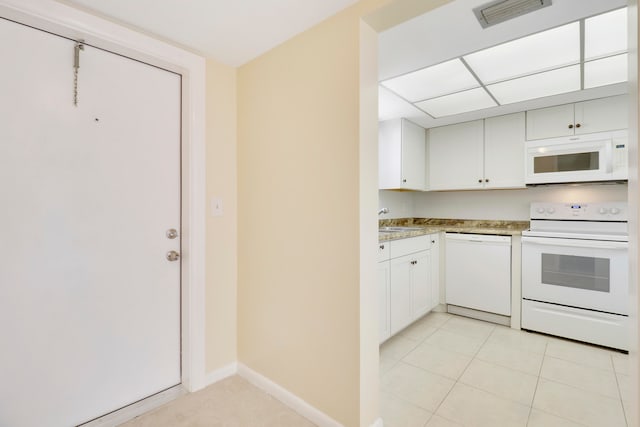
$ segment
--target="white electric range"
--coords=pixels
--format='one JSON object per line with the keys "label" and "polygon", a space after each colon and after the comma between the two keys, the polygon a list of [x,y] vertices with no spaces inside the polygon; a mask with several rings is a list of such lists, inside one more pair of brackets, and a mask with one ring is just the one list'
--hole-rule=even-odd
{"label": "white electric range", "polygon": [[623,202],[604,203],[532,203],[531,208],[531,229],[523,232],[522,243],[522,328],[623,350],[629,350],[628,323],[629,305],[627,204]]}

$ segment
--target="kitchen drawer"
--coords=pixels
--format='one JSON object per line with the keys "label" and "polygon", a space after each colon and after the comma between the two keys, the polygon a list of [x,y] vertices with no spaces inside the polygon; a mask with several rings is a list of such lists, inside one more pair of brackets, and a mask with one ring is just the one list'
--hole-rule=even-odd
{"label": "kitchen drawer", "polygon": [[386,261],[390,259],[390,246],[391,242],[385,241],[387,242],[379,242],[378,247],[378,253],[377,258],[378,262],[381,262]]}
{"label": "kitchen drawer", "polygon": [[390,242],[390,258],[395,258],[417,252],[430,249],[431,242],[429,235],[421,236],[397,240]]}

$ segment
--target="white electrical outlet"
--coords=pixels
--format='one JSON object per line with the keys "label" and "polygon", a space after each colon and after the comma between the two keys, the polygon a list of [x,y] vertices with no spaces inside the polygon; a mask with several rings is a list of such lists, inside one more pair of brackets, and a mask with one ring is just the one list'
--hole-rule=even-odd
{"label": "white electrical outlet", "polygon": [[223,208],[222,199],[220,198],[214,197],[212,200],[211,204],[211,208],[212,216],[217,217],[223,216]]}

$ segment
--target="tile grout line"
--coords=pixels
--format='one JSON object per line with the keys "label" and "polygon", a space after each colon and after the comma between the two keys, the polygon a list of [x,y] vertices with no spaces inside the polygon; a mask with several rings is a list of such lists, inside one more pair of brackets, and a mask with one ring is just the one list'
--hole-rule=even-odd
{"label": "tile grout line", "polygon": [[611,361],[614,371],[614,376],[615,378],[621,405],[627,426],[629,426],[629,418],[627,414],[627,411],[625,407],[621,390],[620,383],[618,376],[618,372],[615,369],[615,363],[613,360],[613,355],[610,356]]}
{"label": "tile grout line", "polygon": [[546,342],[545,343],[545,348],[543,354],[542,352],[543,359],[542,357],[542,362],[539,367],[536,381],[536,385],[532,398],[526,425],[528,426],[531,419],[531,416],[534,406],[535,399],[540,381],[542,368],[544,364],[544,359],[546,356],[547,349],[548,345],[548,341]]}
{"label": "tile grout line", "polygon": [[[451,380],[450,378],[428,371],[420,367],[414,365],[403,360],[406,357],[412,352],[419,346],[423,344],[429,336],[439,329],[443,325],[449,321],[452,317],[449,318],[439,326],[434,328],[434,332],[428,335],[421,340],[414,340],[409,338],[405,336],[403,338],[413,341],[416,341],[418,344],[414,347],[407,353],[399,359],[394,359],[396,361],[393,367],[388,370],[384,375],[386,375],[395,367],[400,363],[403,363],[434,375],[438,375],[444,378]],[[389,391],[384,391],[405,403],[425,411],[432,415],[425,421],[425,425],[436,415],[434,409],[433,413],[431,410],[418,405],[393,392]]]}
{"label": "tile grout line", "polygon": [[[455,381],[453,385],[441,401],[436,408],[434,412],[434,416],[436,415],[439,409],[446,399],[447,399],[451,392],[456,386],[459,382],[459,380],[464,374],[479,352],[486,343],[489,338],[495,331],[495,327],[487,336],[471,358],[464,370],[462,372]],[[450,319],[442,325],[447,323]],[[448,421],[453,421],[452,419]],[[446,419],[448,418],[442,417]],[[465,383],[460,383],[463,384]]]}

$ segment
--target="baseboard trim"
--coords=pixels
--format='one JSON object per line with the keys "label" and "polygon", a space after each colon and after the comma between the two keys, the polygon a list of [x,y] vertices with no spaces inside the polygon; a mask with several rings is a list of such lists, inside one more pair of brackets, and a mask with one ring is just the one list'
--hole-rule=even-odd
{"label": "baseboard trim", "polygon": [[315,424],[322,427],[343,427],[342,425],[324,413],[283,387],[246,366],[240,362],[237,367],[237,374],[255,386],[276,398],[296,412]]}
{"label": "baseboard trim", "polygon": [[238,373],[238,362],[233,362],[216,370],[210,372],[205,375],[204,382],[205,387],[209,385],[213,384]]}
{"label": "baseboard trim", "polygon": [[370,427],[384,427],[384,424],[382,418],[377,418],[371,425]]}

